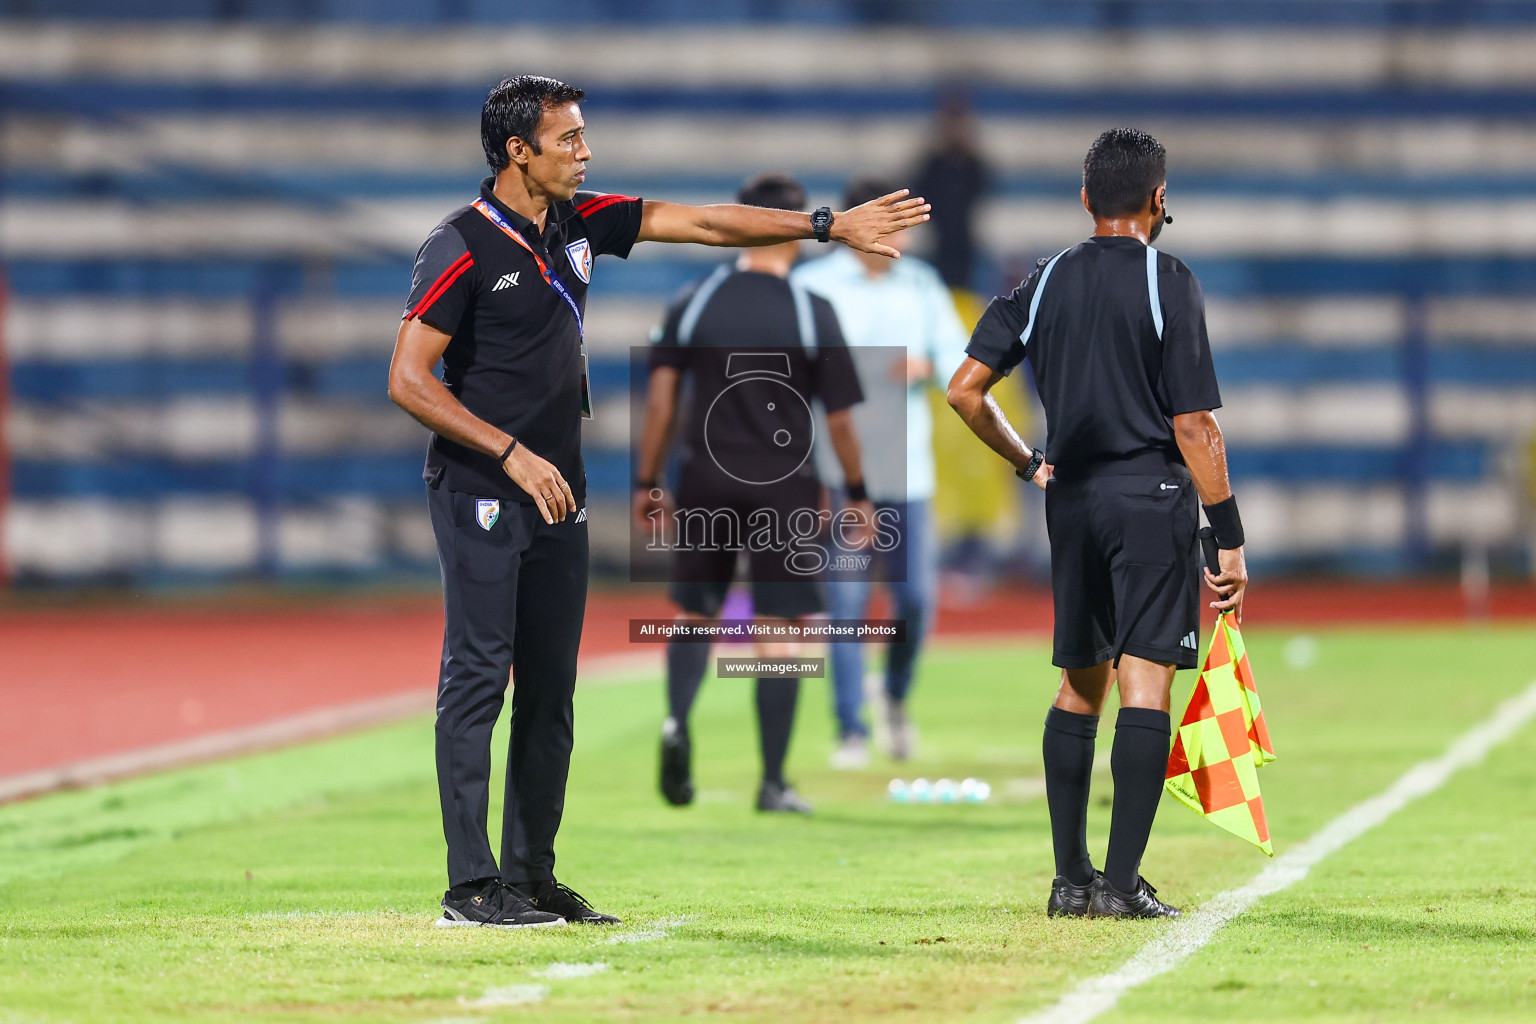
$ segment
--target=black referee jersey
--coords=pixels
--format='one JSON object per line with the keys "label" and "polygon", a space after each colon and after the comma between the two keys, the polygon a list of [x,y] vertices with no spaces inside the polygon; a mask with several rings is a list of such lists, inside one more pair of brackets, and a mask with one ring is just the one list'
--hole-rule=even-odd
{"label": "black referee jersey", "polygon": [[[578,507],[585,504],[586,483],[580,448],[582,405],[581,330],[568,302],[544,278],[539,262],[562,282],[582,312],[597,255],[627,257],[641,228],[642,200],[631,196],[578,192],[574,200],[551,203],[543,233],[493,195],[494,177],[482,181],[480,199],[449,214],[428,237],[418,254],[404,320],[415,318],[452,336],[443,356],[444,382],[469,412],[515,437],[531,451],[553,463],[570,486]],[[430,484],[444,483],[448,490],[532,504],[534,500],[509,479],[494,457],[433,434],[424,475]],[[499,215],[532,249],[524,248],[486,212]]]}
{"label": "black referee jersey", "polygon": [[1001,373],[1028,357],[1047,419],[1046,459],[1054,468],[1045,499],[1055,614],[1053,664],[1068,669],[1088,668],[1126,655],[1193,668],[1198,648],[1199,584],[1196,558],[1197,498],[1173,432],[1172,416],[1220,407],[1199,285],[1184,263],[1130,237],[1095,236],[1042,263],[1010,296],[993,300],[974,332],[967,354]]}
{"label": "black referee jersey", "polygon": [[[787,538],[801,517],[811,515],[819,533],[821,488],[812,454],[816,432],[815,403],[830,415],[863,401],[857,372],[831,304],[793,281],[772,274],[721,267],[670,305],[650,354],[650,368],[671,367],[687,374],[690,394],[683,406],[682,457],[674,492],[678,520],[691,519],[691,512],[730,513],[740,529],[718,543],[683,534],[673,557],[671,597],[686,612],[718,616],[734,574],[738,553],[746,550],[756,614],[793,620],[825,610],[825,594],[797,551],[808,538],[792,543]],[[776,543],[752,542],[772,534],[780,535]],[[779,525],[765,530],[764,515]]]}
{"label": "black referee jersey", "polygon": [[650,367],[669,366],[690,373],[692,390],[681,435],[684,463],[706,462],[753,484],[774,484],[789,474],[815,479],[815,466],[809,455],[814,433],[810,403],[818,399],[827,414],[840,411],[864,400],[857,373],[833,308],[827,300],[782,277],[722,266],[669,306],[650,356]]}
{"label": "black referee jersey", "polygon": [[1093,473],[1095,466],[1147,456],[1183,465],[1170,420],[1178,414],[1220,408],[1221,402],[1207,334],[1202,293],[1196,277],[1182,261],[1128,236],[1095,236],[1046,260],[1008,296],[993,299],[975,329],[966,353],[1003,374],[1028,358],[1047,420],[1046,460],[1061,475]]}

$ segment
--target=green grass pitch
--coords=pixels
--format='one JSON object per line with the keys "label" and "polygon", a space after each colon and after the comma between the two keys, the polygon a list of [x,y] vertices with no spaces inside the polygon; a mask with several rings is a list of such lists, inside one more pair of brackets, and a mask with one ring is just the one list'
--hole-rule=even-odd
{"label": "green grass pitch", "polygon": [[[560,849],[560,877],[629,922],[621,930],[435,930],[443,858],[426,718],[300,747],[0,807],[0,1022],[281,1021],[662,1021],[713,1014],[735,1021],[1010,1021],[1049,1004],[1076,981],[1115,968],[1160,928],[1156,923],[1047,920],[1042,911],[1051,872],[1047,815],[1039,785],[1039,727],[1055,684],[1042,643],[944,645],[926,661],[913,704],[925,741],[917,764],[841,774],[825,767],[831,741],[825,682],[807,683],[790,771],[818,811],[810,820],[767,819],[751,811],[756,759],[748,682],[711,681],[693,723],[700,802],[686,810],[664,807],[654,789],[654,757],[662,700],[658,681],[590,685],[577,694],[577,746]],[[1536,1020],[1536,814],[1536,728],[1321,864],[1303,883],[1262,901],[1180,968],[1131,993],[1104,1021],[1497,1021]],[[1279,852],[1446,745],[1536,675],[1536,635],[1527,628],[1318,631],[1310,662],[1290,633],[1252,626],[1247,639],[1280,760],[1260,773]],[[1254,875],[1266,859],[1174,803],[1165,801],[1143,870],[1171,900],[1191,906]],[[986,805],[895,806],[884,793],[894,774],[986,778],[995,794]],[[1096,856],[1104,849],[1111,780],[1099,775],[1090,827]],[[1106,715],[1101,760],[1114,732]]]}

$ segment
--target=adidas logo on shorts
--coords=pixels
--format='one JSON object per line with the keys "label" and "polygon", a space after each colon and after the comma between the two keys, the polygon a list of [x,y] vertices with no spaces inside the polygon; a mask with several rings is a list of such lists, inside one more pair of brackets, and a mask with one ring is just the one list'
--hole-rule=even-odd
{"label": "adidas logo on shorts", "polygon": [[575,523],[587,522],[587,507],[582,507],[577,514],[574,520]]}
{"label": "adidas logo on shorts", "polygon": [[1198,635],[1197,631],[1192,631],[1180,641],[1180,646],[1194,650],[1198,650]]}

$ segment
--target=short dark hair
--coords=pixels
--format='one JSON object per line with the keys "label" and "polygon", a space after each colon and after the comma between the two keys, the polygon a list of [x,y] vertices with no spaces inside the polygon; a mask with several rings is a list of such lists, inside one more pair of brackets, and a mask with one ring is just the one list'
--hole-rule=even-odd
{"label": "short dark hair", "polygon": [[490,90],[482,109],[481,127],[482,143],[487,160],[494,171],[504,170],[510,163],[505,144],[512,137],[521,138],[536,153],[541,152],[537,137],[537,131],[545,110],[550,107],[579,101],[584,98],[584,90],[550,78],[531,75],[507,77]]}
{"label": "short dark hair", "polygon": [[843,195],[844,208],[849,209],[897,191],[899,187],[892,180],[878,174],[860,174],[852,177],[846,182]]}
{"label": "short dark hair", "polygon": [[1084,161],[1083,182],[1089,208],[1096,217],[1120,217],[1137,213],[1146,208],[1151,197],[1166,180],[1166,150],[1156,139],[1141,131],[1128,128],[1118,128],[1104,132],[1094,141]]}
{"label": "short dark hair", "polygon": [[806,207],[806,191],[798,181],[787,173],[771,172],[753,177],[743,184],[738,192],[737,201],[743,205],[782,210],[803,211]]}

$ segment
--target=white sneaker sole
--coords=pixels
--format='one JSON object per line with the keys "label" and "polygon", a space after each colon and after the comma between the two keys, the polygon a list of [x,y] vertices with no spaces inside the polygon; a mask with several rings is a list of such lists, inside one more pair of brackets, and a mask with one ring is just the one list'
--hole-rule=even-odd
{"label": "white sneaker sole", "polygon": [[855,754],[839,750],[831,755],[829,761],[832,769],[842,771],[861,770],[868,768],[870,763],[870,756],[867,749]]}
{"label": "white sneaker sole", "polygon": [[495,924],[466,920],[455,920],[445,916],[437,919],[434,927],[445,928],[469,927],[518,928],[533,928],[555,926],[565,926],[568,922],[563,918],[558,918],[552,921],[521,924],[512,923],[502,924]]}

